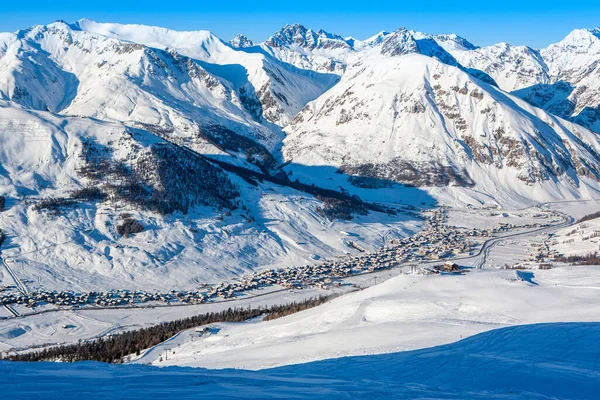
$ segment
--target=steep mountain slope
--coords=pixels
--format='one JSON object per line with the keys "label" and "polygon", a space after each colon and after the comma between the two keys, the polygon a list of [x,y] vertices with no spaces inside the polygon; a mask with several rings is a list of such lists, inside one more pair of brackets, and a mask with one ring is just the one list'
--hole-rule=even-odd
{"label": "steep mountain slope", "polygon": [[228,42],[230,45],[236,48],[243,48],[252,47],[254,46],[254,42],[245,36],[241,34],[238,34]]}
{"label": "steep mountain slope", "polygon": [[454,35],[442,35],[434,36],[409,30],[403,27],[391,33],[383,31],[376,35],[363,41],[352,38],[343,39],[339,36],[322,31],[315,32],[300,25],[288,25],[260,46],[275,57],[286,62],[305,68],[319,71],[328,70],[343,74],[347,65],[351,65],[383,55],[388,56],[395,56],[412,53],[417,53],[436,58],[448,64],[458,66],[473,75],[490,83],[496,84],[486,73],[479,70],[462,66],[444,47],[467,49],[477,48],[461,37]]}
{"label": "steep mountain slope", "polygon": [[[382,50],[387,54],[400,56],[365,61],[349,68],[339,84],[304,109],[286,129],[288,136],[285,140],[284,153],[285,159],[296,165],[330,166],[352,175],[427,187],[452,185],[471,186],[493,195],[517,193],[533,199],[556,190],[562,193],[585,191],[588,182],[597,189],[600,176],[600,144],[598,136],[581,127],[556,118],[474,78],[459,68],[420,54],[414,54],[418,46],[408,44],[388,46],[384,40]],[[532,193],[529,185],[535,185],[536,191]]]}
{"label": "steep mountain slope", "polygon": [[[213,138],[215,131],[225,131],[246,137],[270,149],[274,148],[281,139],[278,130],[261,123],[259,100],[253,92],[207,72],[200,63],[174,52],[160,50],[75,29],[64,23],[59,22],[46,26],[39,26],[4,37],[0,62],[0,98],[8,99],[27,108],[50,111],[64,115],[81,116],[123,123],[132,126],[144,127],[176,141],[188,144],[203,152],[222,154],[222,146],[215,145]],[[239,149],[231,148],[232,153],[237,153]]]}
{"label": "steep mountain slope", "polygon": [[600,29],[576,29],[560,42],[541,50],[536,50],[526,46],[515,46],[503,43],[481,48],[468,48],[451,41],[437,40],[444,47],[464,66],[484,71],[492,77],[503,90],[509,91],[533,105],[565,119],[573,121],[597,132],[600,131],[600,93],[598,89],[600,82],[598,78],[600,71]]}
{"label": "steep mountain slope", "polygon": [[320,73],[293,67],[259,50],[255,51],[251,48],[246,51],[229,46],[208,31],[180,32],[151,26],[98,23],[88,20],[82,20],[73,25],[78,29],[145,45],[156,48],[173,50],[180,54],[202,62],[202,66],[210,73],[232,83],[236,89],[240,89],[250,102],[257,95],[258,101],[256,115],[276,125],[283,126],[308,102],[315,99],[338,81],[337,75]]}
{"label": "steep mountain slope", "polygon": [[[1,101],[0,109],[0,194],[7,198],[7,210],[0,213],[0,227],[8,237],[2,248],[2,256],[29,288],[42,287],[51,289],[104,290],[117,287],[168,290],[172,288],[193,288],[204,282],[219,282],[263,267],[305,264],[321,257],[332,257],[348,251],[343,232],[355,232],[357,242],[365,248],[372,249],[385,245],[385,238],[401,237],[416,230],[421,222],[404,215],[391,216],[375,213],[349,221],[329,220],[317,211],[324,203],[311,195],[274,184],[249,182],[200,157],[164,141],[149,131],[129,127],[120,123],[80,117],[65,117],[42,111],[29,110]],[[144,231],[128,237],[119,234],[118,228],[128,218],[133,218],[144,227]],[[0,268],[0,282],[11,285],[13,280],[4,268]]]}
{"label": "steep mountain slope", "polygon": [[600,133],[600,29],[591,29],[575,30],[560,42],[552,45],[540,52],[549,68],[549,72],[552,78],[550,82],[541,82],[537,85],[521,90],[516,94],[529,102],[561,117],[570,119],[595,131]]}
{"label": "steep mountain slope", "polygon": [[453,51],[462,51],[475,50],[479,48],[479,47],[473,44],[466,39],[462,37],[455,34],[448,34],[446,35],[443,34],[439,35],[434,35],[433,39],[448,52],[453,53]]}
{"label": "steep mountain slope", "polygon": [[447,46],[449,52],[455,56],[460,63],[467,67],[483,71],[490,75],[502,89],[509,92],[541,83],[546,84],[550,82],[550,78],[548,68],[538,51],[526,46],[514,46],[507,43],[501,43],[476,49],[466,47],[459,48]]}
{"label": "steep mountain slope", "polygon": [[[24,280],[62,288],[111,288],[117,283],[149,289],[194,287],[197,283],[225,279],[262,267],[303,264],[349,251],[342,232],[355,232],[354,241],[367,250],[382,246],[388,238],[404,236],[421,226],[412,216],[371,213],[348,221],[333,220],[319,212],[325,200],[270,181],[243,179],[219,161],[280,175],[279,167],[293,180],[349,191],[371,201],[396,204],[429,205],[438,200],[452,204],[470,204],[472,200],[518,206],[551,199],[597,195],[600,166],[598,135],[546,113],[482,81],[494,83],[476,64],[465,65],[445,49],[466,53],[481,51],[456,35],[433,36],[402,29],[360,41],[291,24],[260,45],[252,46],[240,36],[230,45],[206,31],[184,32],[137,25],[101,24],[83,19],[75,24],[59,22],[0,36],[0,195],[7,195],[8,211],[0,214],[0,226],[8,238],[3,252]],[[118,227],[127,217],[135,219],[146,228],[132,238],[119,236]]]}
{"label": "steep mountain slope", "polygon": [[300,68],[328,73],[343,74],[348,53],[353,52],[352,42],[348,41],[337,35],[326,32],[322,30],[316,31],[309,29],[299,24],[285,26],[261,44],[262,50],[275,58]]}

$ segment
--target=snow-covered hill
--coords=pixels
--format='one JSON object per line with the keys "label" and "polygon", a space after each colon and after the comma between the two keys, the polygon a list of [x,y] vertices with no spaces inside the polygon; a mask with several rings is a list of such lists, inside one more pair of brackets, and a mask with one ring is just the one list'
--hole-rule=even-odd
{"label": "snow-covered hill", "polygon": [[[586,129],[553,116],[474,78],[460,68],[417,53],[418,47],[402,42],[406,47],[390,47],[394,56],[361,62],[349,68],[339,84],[305,108],[285,130],[288,134],[284,147],[284,157],[295,165],[329,166],[333,171],[340,170],[352,175],[425,187],[438,186],[473,186],[498,198],[545,196],[561,198],[571,193],[597,190],[600,177],[600,137]],[[384,40],[382,50],[388,48]]]}
{"label": "snow-covered hill", "polygon": [[[134,362],[159,366],[188,366],[208,368],[235,368],[260,369],[361,355],[369,355],[421,349],[443,345],[501,327],[549,322],[574,322],[597,321],[600,316],[600,309],[591,305],[600,286],[600,266],[573,266],[548,270],[528,271],[534,284],[518,279],[515,271],[494,269],[472,270],[462,276],[406,274],[397,275],[382,283],[357,292],[347,294],[315,308],[270,321],[253,321],[241,324],[222,323],[213,325],[214,333],[199,338],[194,329],[183,332],[171,340],[153,348]],[[175,352],[165,360],[163,356],[167,347]]]}
{"label": "snow-covered hill", "polygon": [[[336,83],[339,77],[331,73],[322,73],[301,69],[280,61],[266,53],[251,47],[244,51],[230,46],[208,31],[182,32],[149,26],[100,23],[88,20],[81,20],[74,24],[77,29],[148,46],[153,48],[166,49],[202,62],[202,66],[212,74],[230,82],[237,89],[241,89],[250,104],[257,108],[256,114],[268,121],[280,126],[286,125],[307,102],[316,98]],[[259,104],[254,105],[254,97],[258,97]]]}
{"label": "snow-covered hill", "polygon": [[[521,82],[520,68],[489,69],[466,54],[486,54],[490,61],[496,54],[455,35],[429,35],[402,28],[360,40],[294,25],[286,26],[264,42],[254,45],[241,35],[228,44],[208,31],[180,32],[157,27],[101,23],[83,19],[71,24],[60,22],[0,35],[0,194],[8,198],[8,211],[0,214],[0,228],[9,236],[2,252],[24,279],[61,288],[111,288],[116,282],[142,288],[191,287],[200,282],[220,280],[263,267],[301,264],[347,252],[341,232],[354,232],[361,247],[372,249],[384,245],[386,238],[403,236],[418,229],[421,223],[408,214],[389,215],[374,213],[348,221],[330,220],[317,211],[324,200],[281,184],[244,179],[214,160],[282,176],[280,169],[292,180],[350,192],[372,202],[428,206],[438,201],[448,204],[496,204],[521,206],[553,199],[593,197],[599,192],[599,136],[529,105],[502,90],[503,84]],[[130,214],[148,229],[131,239],[117,235],[117,226]],[[508,46],[502,62],[529,65]],[[526,54],[537,60],[537,51]]]}
{"label": "snow-covered hill", "polygon": [[489,332],[448,345],[386,355],[342,358],[261,371],[231,370],[209,370],[193,368],[162,368],[134,365],[112,365],[88,362],[75,364],[63,363],[0,363],[0,372],[5,379],[3,387],[4,393],[14,399],[37,398],[74,399],[84,397],[90,399],[119,399],[130,398],[159,399],[169,396],[185,399],[196,399],[200,389],[204,395],[221,399],[250,399],[263,398],[286,399],[336,399],[411,398],[478,399],[501,398],[523,399],[574,398],[594,398],[598,390],[597,360],[599,356],[596,344],[600,337],[600,323],[558,323],[512,327]]}

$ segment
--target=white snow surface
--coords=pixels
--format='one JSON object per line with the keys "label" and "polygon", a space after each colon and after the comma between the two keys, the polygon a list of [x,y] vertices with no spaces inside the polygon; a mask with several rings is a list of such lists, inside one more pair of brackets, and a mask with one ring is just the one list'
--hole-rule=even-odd
{"label": "white snow surface", "polygon": [[552,247],[565,256],[581,256],[586,255],[600,251],[600,218],[595,219],[579,223],[561,230],[554,236],[556,244]]}
{"label": "white snow surface", "polygon": [[[237,87],[244,86],[256,93],[264,100],[262,113],[268,121],[282,126],[288,123],[295,114],[303,108],[306,103],[316,98],[336,83],[338,79],[337,75],[329,73],[322,73],[296,68],[253,48],[245,49],[233,48],[208,31],[179,32],[163,28],[139,25],[131,25],[100,23],[88,20],[80,20],[74,25],[85,31],[145,45],[151,47],[170,50],[202,62],[202,66],[212,74],[228,81]],[[271,94],[264,98],[267,92]]]}
{"label": "white snow surface", "polygon": [[161,399],[171,396],[183,399],[209,396],[224,399],[292,398],[329,399],[377,399],[381,398],[474,399],[507,398],[515,399],[594,398],[600,389],[597,360],[600,355],[596,345],[600,337],[600,323],[560,323],[519,326],[490,331],[452,344],[420,350],[383,355],[335,359],[262,371],[228,370],[220,371],[173,367],[158,369],[154,367],[131,365],[111,365],[87,362],[74,364],[52,363],[17,363],[0,362],[0,373],[4,378],[3,393],[14,399],[26,399],[40,397],[48,399],[104,398],[123,399],[128,398]]}
{"label": "white snow surface", "polygon": [[[350,293],[321,306],[286,317],[266,322],[234,324],[214,324],[216,333],[199,338],[195,330],[186,331],[164,344],[154,348],[135,362],[164,366],[179,365],[213,368],[232,368],[257,369],[355,355],[389,353],[430,347],[455,342],[462,338],[501,327],[546,322],[599,321],[600,308],[594,306],[600,287],[600,267],[577,266],[552,269],[527,271],[533,283],[520,279],[515,271],[494,269],[472,270],[462,276],[446,276],[403,274],[358,292]],[[171,350],[166,360],[164,354],[167,348]]]}
{"label": "white snow surface", "polygon": [[[398,57],[389,57],[358,63],[347,70],[339,84],[305,108],[285,130],[288,135],[284,141],[284,157],[293,164],[285,168],[293,170],[296,165],[300,171],[304,165],[319,166],[332,175],[341,167],[358,167],[366,165],[381,165],[379,179],[393,179],[398,160],[426,170],[432,164],[450,167],[460,174],[466,173],[475,183],[474,191],[489,194],[502,203],[519,197],[534,199],[559,199],[592,195],[598,190],[597,182],[577,177],[578,162],[571,158],[585,156],[585,163],[598,173],[600,141],[595,133],[551,115],[476,79],[459,68],[419,54],[408,54]],[[556,167],[563,172],[548,177],[545,171]],[[526,156],[532,152],[538,153],[541,157]],[[320,179],[316,177],[303,175],[303,179]]]}

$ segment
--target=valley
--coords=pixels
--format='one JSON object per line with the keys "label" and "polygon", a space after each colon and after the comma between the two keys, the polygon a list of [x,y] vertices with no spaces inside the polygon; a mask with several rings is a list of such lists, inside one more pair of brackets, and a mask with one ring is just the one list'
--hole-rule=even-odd
{"label": "valley", "polygon": [[[192,315],[235,307],[262,306],[298,301],[329,293],[344,294],[343,299],[355,292],[359,293],[388,281],[421,276],[430,277],[432,286],[441,285],[440,290],[447,291],[444,275],[453,275],[460,281],[470,279],[471,274],[492,282],[499,276],[507,276],[518,282],[520,271],[531,271],[537,277],[556,273],[539,270],[548,262],[554,271],[574,271],[580,267],[569,267],[560,262],[552,263],[553,254],[546,254],[541,258],[535,257],[535,249],[565,227],[571,226],[575,220],[566,213],[579,217],[587,210],[593,210],[600,204],[600,200],[587,200],[541,204],[521,210],[471,209],[441,209],[428,213],[427,223],[429,227],[413,236],[401,240],[393,239],[387,246],[372,253],[363,253],[355,248],[347,247],[355,254],[341,257],[334,261],[316,262],[311,266],[280,268],[262,271],[253,275],[190,292],[148,293],[125,289],[103,293],[56,292],[20,294],[17,287],[8,288],[1,293],[3,301],[18,314],[5,313],[0,342],[3,351],[24,350],[91,339],[152,325],[159,321],[167,321]],[[434,267],[441,265],[447,260],[459,264],[460,272],[437,274]],[[470,240],[474,240],[464,253],[447,251],[447,247],[460,249],[460,244]],[[26,307],[27,301],[11,301],[18,297],[35,299],[35,305]],[[426,252],[429,243],[435,252]],[[468,232],[467,236],[456,235],[461,231]],[[494,228],[483,228],[492,222]],[[518,266],[515,274],[514,265]]]}
{"label": "valley", "polygon": [[[575,29],[560,41],[540,49],[503,43],[481,47],[455,34],[427,34],[402,27],[361,40],[295,24],[286,25],[260,43],[240,34],[227,41],[206,30],[184,31],[145,25],[110,23],[83,19],[31,26],[0,37],[0,375],[18,377],[1,385],[34,395],[38,384],[59,391],[57,383],[40,377],[30,389],[17,386],[31,369],[7,360],[84,361],[81,371],[42,363],[37,370],[71,376],[83,371],[108,377],[122,370],[88,360],[122,364],[132,374],[197,384],[235,399],[228,378],[262,383],[243,396],[264,398],[270,384],[308,392],[306,384],[318,388],[314,398],[389,398],[390,389],[409,397],[488,398],[486,389],[465,381],[478,376],[494,389],[491,397],[546,398],[566,393],[561,386],[545,382],[566,379],[586,396],[598,380],[597,355],[581,350],[598,336],[600,275],[600,91],[600,30]],[[441,384],[431,390],[435,374],[463,385]],[[279,387],[272,397],[298,397]],[[561,358],[560,345],[573,356],[568,364]],[[526,358],[537,359],[517,376]],[[401,384],[388,380],[391,376],[411,378]],[[195,367],[196,379],[184,367]]]}

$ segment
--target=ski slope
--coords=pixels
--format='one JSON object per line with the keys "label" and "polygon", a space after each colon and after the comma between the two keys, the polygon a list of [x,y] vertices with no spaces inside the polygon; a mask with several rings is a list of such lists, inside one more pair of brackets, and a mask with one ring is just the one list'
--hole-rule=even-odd
{"label": "ski slope", "polygon": [[[136,362],[163,366],[178,365],[212,368],[233,368],[258,369],[347,356],[388,353],[423,348],[455,342],[463,338],[500,327],[547,322],[600,321],[600,307],[594,306],[600,289],[600,267],[585,267],[581,266],[529,271],[532,283],[522,279],[515,271],[493,269],[471,270],[464,275],[433,275],[401,274],[380,284],[337,298],[324,305],[280,319],[258,323],[230,324],[215,324],[216,333],[199,338],[194,329],[181,334],[176,338],[148,353]],[[165,360],[165,352],[167,348],[172,350]]]}
{"label": "ski slope", "polygon": [[555,323],[519,326],[494,330],[451,344],[419,350],[382,355],[342,358],[259,371],[233,370],[212,370],[172,367],[160,369],[153,367],[133,365],[110,365],[88,362],[74,364],[48,363],[16,363],[0,362],[0,374],[3,378],[3,394],[15,400],[36,398],[55,399],[121,399],[140,398],[147,399],[215,397],[221,399],[349,399],[427,398],[444,399],[536,399],[567,398],[594,399],[600,390],[600,372],[598,368],[600,329],[600,323]]}

